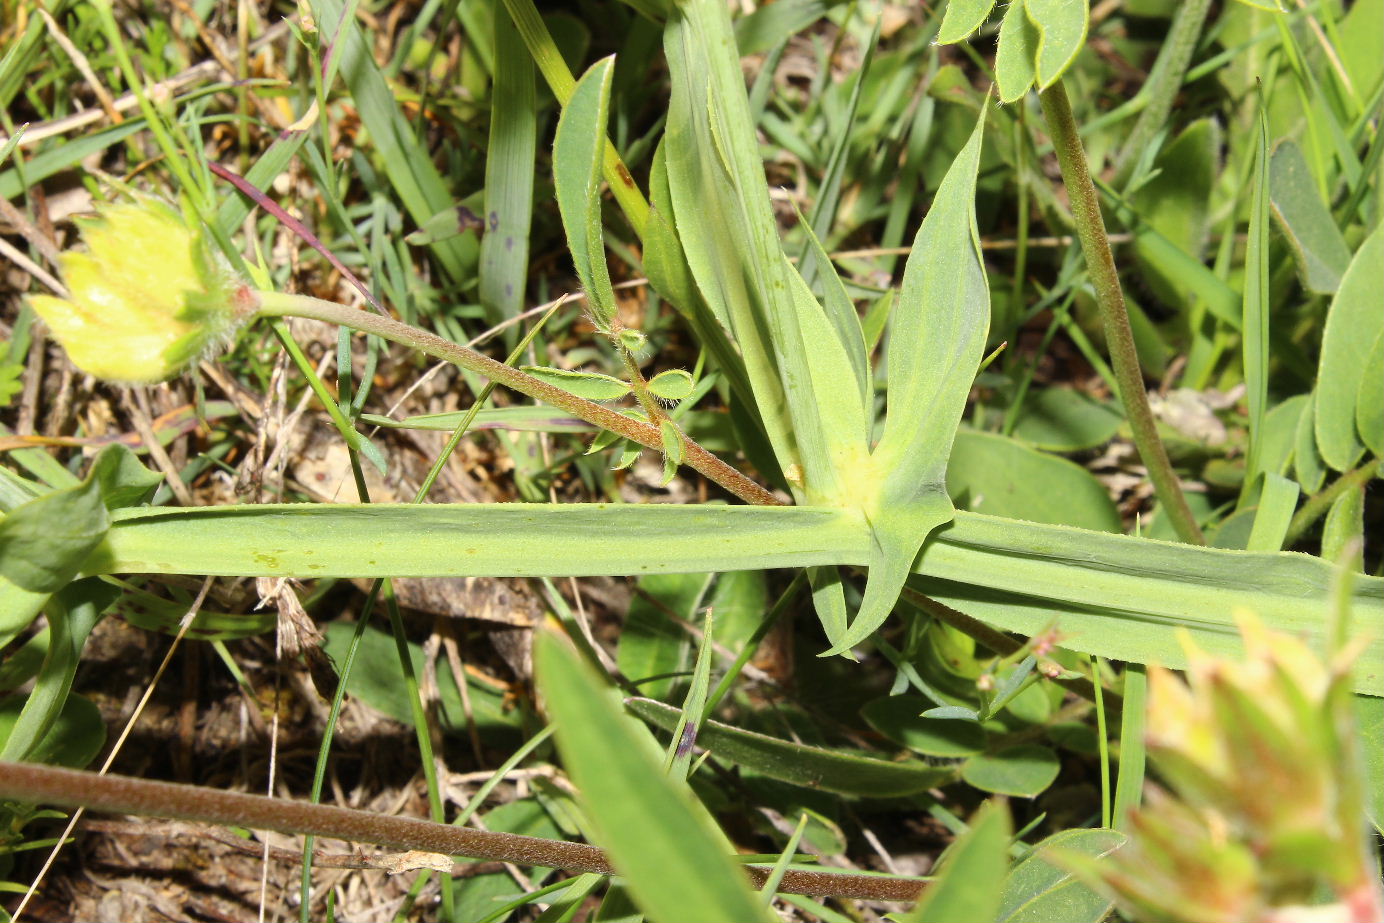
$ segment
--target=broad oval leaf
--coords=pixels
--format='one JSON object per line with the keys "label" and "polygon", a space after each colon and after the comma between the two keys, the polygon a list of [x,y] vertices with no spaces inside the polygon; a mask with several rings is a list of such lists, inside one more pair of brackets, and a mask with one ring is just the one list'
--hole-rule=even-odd
{"label": "broad oval leaf", "polygon": [[1380,309],[1381,294],[1384,290],[1384,225],[1379,225],[1367,238],[1354,256],[1329,309],[1323,336],[1316,391],[1315,412],[1315,436],[1321,456],[1334,470],[1344,471],[1353,466],[1365,450],[1356,428],[1356,401],[1372,346],[1384,331],[1384,310]]}
{"label": "broad oval leaf", "polygon": [[1061,762],[1050,748],[1035,744],[1018,744],[993,753],[972,757],[961,767],[962,778],[969,784],[983,791],[1019,797],[1033,797],[1047,789],[1057,777]]}
{"label": "broad oval leaf", "polygon": [[1123,414],[1114,403],[1100,401],[1086,394],[1070,388],[1047,387],[1029,395],[1025,401],[1012,433],[1017,438],[1039,449],[1054,452],[1077,452],[1102,446],[1115,435],[1123,421]]}
{"label": "broad oval leaf", "polygon": [[566,642],[550,632],[541,632],[535,642],[535,679],[556,729],[556,738],[567,771],[580,790],[580,798],[596,839],[625,878],[638,906],[653,921],[707,920],[765,921],[773,919],[757,900],[744,875],[731,858],[730,846],[710,815],[685,785],[679,785],[666,775],[646,733],[621,712],[610,691]]}
{"label": "broad oval leaf", "polygon": [[952,718],[923,717],[921,713],[927,706],[927,702],[922,696],[912,695],[885,696],[867,703],[861,710],[861,715],[869,725],[891,740],[916,752],[929,756],[949,758],[967,757],[981,752],[985,749],[987,734],[983,726],[973,718],[969,720]]}
{"label": "broad oval leaf", "polygon": [[1036,61],[1036,81],[1040,90],[1052,86],[1071,65],[1084,44],[1089,21],[1089,0],[1022,0],[1029,18],[1040,33],[1040,39]]}
{"label": "broad oval leaf", "polygon": [[595,401],[617,400],[629,393],[631,387],[629,383],[605,374],[537,366],[525,366],[521,369],[532,376],[578,396]]}
{"label": "broad oval leaf", "polygon": [[[707,719],[698,730],[697,745],[711,751],[716,756],[783,782],[834,793],[862,797],[896,797],[919,793],[955,779],[955,769],[916,762],[897,762],[805,745],[733,727]],[[677,725],[682,710],[644,698],[626,699],[626,707],[641,718],[665,730],[672,731]]]}
{"label": "broad oval leaf", "polygon": [[[25,757],[26,761],[81,769],[86,767],[104,747],[107,729],[99,708],[88,698],[74,693],[66,697],[59,712],[36,745]],[[0,700],[0,749],[4,748],[18,722],[26,696],[12,695]]]}
{"label": "broad oval leaf", "polygon": [[1107,829],[1070,829],[1054,834],[1036,845],[1029,854],[1014,867],[1004,885],[997,920],[1001,923],[1048,923],[1058,920],[1068,923],[1099,923],[1108,913],[1113,903],[1050,859],[1054,850],[1074,852],[1098,859],[1118,849],[1127,839],[1124,833]]}
{"label": "broad oval leaf", "polygon": [[1101,531],[1122,532],[1121,518],[1105,487],[1083,468],[1068,460],[1043,454],[997,434],[961,429],[957,434],[950,459],[947,481],[948,492],[958,507],[1009,518],[1074,526]]}

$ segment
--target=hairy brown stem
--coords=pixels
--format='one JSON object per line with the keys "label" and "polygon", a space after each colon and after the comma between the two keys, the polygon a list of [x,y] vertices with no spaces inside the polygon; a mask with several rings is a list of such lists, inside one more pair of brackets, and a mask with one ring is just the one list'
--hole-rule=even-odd
{"label": "hairy brown stem", "polygon": [[1157,495],[1177,534],[1185,542],[1202,545],[1206,543],[1183,493],[1157,429],[1148,400],[1123,294],[1112,254],[1096,189],[1091,179],[1079,133],[1062,80],[1040,93],[1042,108],[1072,208],[1072,214],[1101,317],[1110,358],[1134,441]]}
{"label": "hairy brown stem", "polygon": [[[270,797],[33,764],[0,762],[0,798],[113,812],[237,826],[376,844],[398,850],[413,850],[586,873],[617,874],[601,850],[591,845],[471,828]],[[855,874],[788,870],[779,885],[778,892],[884,901],[914,901],[924,884],[917,879]],[[771,870],[760,866],[745,867],[751,883],[761,886]]]}
{"label": "hairy brown stem", "polygon": [[[509,388],[559,408],[597,426],[617,433],[646,447],[662,451],[662,439],[658,427],[632,419],[611,409],[579,397],[468,348],[386,316],[369,313],[308,296],[263,291],[257,293],[261,300],[258,315],[269,317],[297,316],[333,323],[400,343],[475,372]],[[744,501],[758,505],[783,505],[773,494],[689,438],[685,440],[684,462]]]}

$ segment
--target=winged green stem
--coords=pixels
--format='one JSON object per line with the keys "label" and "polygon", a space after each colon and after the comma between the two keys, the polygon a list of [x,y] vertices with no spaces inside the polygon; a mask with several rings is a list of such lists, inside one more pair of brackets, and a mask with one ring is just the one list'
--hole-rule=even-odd
{"label": "winged green stem", "polygon": [[[265,796],[26,763],[0,762],[0,798],[4,799],[244,827],[375,844],[396,850],[416,850],[440,854],[605,875],[616,873],[601,850],[591,845],[473,828]],[[778,891],[882,901],[916,901],[922,885],[920,880],[890,876],[808,871],[789,868],[778,885]],[[746,866],[746,875],[756,887],[767,881],[771,870],[762,866]]]}
{"label": "winged green stem", "polygon": [[[475,351],[423,330],[393,319],[303,295],[261,291],[258,315],[268,317],[297,316],[337,324],[411,347],[487,377],[497,383],[561,409],[596,426],[609,430],[647,447],[662,451],[663,444],[659,427],[626,417],[616,411],[579,397]],[[685,438],[684,462],[747,503],[762,505],[783,505],[773,494],[689,438]]]}
{"label": "winged green stem", "polygon": [[1179,537],[1185,542],[1204,545],[1205,540],[1184,495],[1157,429],[1146,393],[1125,302],[1096,191],[1087,166],[1086,156],[1063,82],[1059,80],[1040,94],[1043,113],[1070,199],[1074,221],[1096,297],[1119,390],[1137,448],[1158,497]]}

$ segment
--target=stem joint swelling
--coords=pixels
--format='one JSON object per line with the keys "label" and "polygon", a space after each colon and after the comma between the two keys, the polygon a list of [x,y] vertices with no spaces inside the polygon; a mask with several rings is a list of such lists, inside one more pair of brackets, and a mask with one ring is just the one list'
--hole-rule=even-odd
{"label": "stem joint swelling", "polygon": [[[475,351],[389,317],[369,313],[308,296],[261,290],[258,315],[264,317],[296,316],[336,324],[411,347],[484,376],[499,384],[563,410],[594,425],[616,433],[649,448],[663,450],[662,434],[657,426],[629,418],[611,409],[579,397]],[[684,435],[684,462],[747,503],[759,505],[782,505],[773,494]]]}
{"label": "stem joint swelling", "polygon": [[1043,113],[1069,196],[1073,218],[1097,302],[1111,360],[1122,401],[1139,455],[1149,474],[1155,493],[1180,538],[1185,542],[1205,545],[1205,540],[1184,495],[1156,427],[1146,393],[1127,310],[1096,191],[1089,172],[1086,156],[1063,82],[1059,80],[1039,95]]}

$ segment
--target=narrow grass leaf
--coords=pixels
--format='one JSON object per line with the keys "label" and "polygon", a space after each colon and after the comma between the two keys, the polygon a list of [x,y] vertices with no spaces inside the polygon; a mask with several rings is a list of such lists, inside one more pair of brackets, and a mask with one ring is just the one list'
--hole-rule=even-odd
{"label": "narrow grass leaf", "polygon": [[1089,19],[1089,0],[1023,0],[1027,15],[1041,34],[1036,59],[1036,82],[1039,89],[1046,89],[1055,83],[1072,64],[1085,42]]}
{"label": "narrow grass leaf", "polygon": [[[856,797],[899,797],[919,793],[955,779],[955,769],[929,765],[920,761],[898,762],[806,745],[737,728],[707,719],[698,731],[697,745],[710,751],[713,757],[729,761],[773,779],[799,786]],[[637,716],[662,729],[672,731],[678,726],[681,710],[649,699],[631,698],[626,701],[626,707]]]}
{"label": "narrow grass leaf", "polygon": [[937,877],[926,889],[918,904],[900,918],[905,923],[971,923],[994,920],[999,910],[1003,888],[1009,866],[1009,847],[1012,830],[1008,807],[1002,802],[993,800],[984,804],[972,821],[970,827],[948,850]]}
{"label": "narrow grass leaf", "polygon": [[1024,10],[1024,0],[1013,0],[1009,4],[1001,24],[996,55],[995,67],[998,90],[1001,101],[1007,104],[1019,101],[1032,86],[1036,78],[1035,61],[1040,40],[1040,34]]}
{"label": "narrow grass leaf", "polygon": [[607,57],[593,65],[578,82],[571,98],[563,108],[554,142],[553,157],[554,182],[560,211],[576,270],[586,292],[589,309],[598,329],[608,331],[615,317],[616,307],[605,256],[601,214],[600,187],[614,58]]}
{"label": "narrow grass leaf", "polygon": [[1384,225],[1377,226],[1356,252],[1329,309],[1323,336],[1315,403],[1315,437],[1322,457],[1334,470],[1344,471],[1353,466],[1364,452],[1364,445],[1356,430],[1356,402],[1372,346],[1384,331],[1384,311],[1380,311],[1380,294],[1384,289]]}
{"label": "narrow grass leaf", "polygon": [[1335,294],[1350,263],[1351,254],[1336,222],[1321,199],[1311,173],[1299,147],[1289,138],[1274,147],[1269,166],[1269,191],[1274,219],[1290,246],[1303,283],[1309,291],[1320,294]]}
{"label": "narrow grass leaf", "polygon": [[1252,184],[1242,314],[1242,355],[1248,407],[1248,442],[1245,474],[1238,504],[1242,510],[1253,495],[1260,473],[1260,434],[1267,409],[1268,383],[1270,306],[1269,301],[1268,125],[1262,97],[1258,97],[1258,124],[1255,166]]}
{"label": "narrow grass leaf", "polygon": [[1126,829],[1130,812],[1141,804],[1146,772],[1146,753],[1145,732],[1147,712],[1147,670],[1143,664],[1126,664],[1123,677],[1119,762],[1112,812],[1112,824],[1117,829]]}
{"label": "narrow grass leaf", "polygon": [[948,0],[937,39],[939,44],[952,44],[965,39],[979,28],[989,16],[996,0]]}
{"label": "narrow grass leaf", "polygon": [[685,781],[689,776],[698,737],[704,718],[710,687],[710,677],[714,631],[714,613],[708,610],[703,626],[703,634],[688,691],[683,703],[681,717],[673,732],[667,761],[668,773],[674,780]]}
{"label": "narrow grass leaf", "polygon": [[626,880],[638,906],[654,921],[709,920],[768,920],[741,871],[731,859],[729,844],[707,811],[684,785],[679,785],[662,772],[657,759],[630,719],[622,714],[603,683],[562,639],[545,631],[535,640],[535,675],[553,722],[565,767],[580,791],[580,799],[597,840]]}
{"label": "narrow grass leaf", "polygon": [[537,144],[537,110],[534,65],[509,15],[493,16],[495,59],[491,95],[489,141],[486,151],[485,202],[485,227],[479,254],[479,298],[492,324],[516,315],[522,310],[528,274],[529,242]]}

